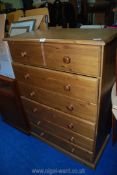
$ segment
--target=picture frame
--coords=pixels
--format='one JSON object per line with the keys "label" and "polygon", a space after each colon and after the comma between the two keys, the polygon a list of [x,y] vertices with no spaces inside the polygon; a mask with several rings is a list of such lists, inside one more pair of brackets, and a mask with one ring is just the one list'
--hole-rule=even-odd
{"label": "picture frame", "polygon": [[35,19],[35,23],[34,30],[38,30],[45,16],[46,15],[36,15],[32,16],[20,17],[18,21],[21,21],[24,20],[22,21],[26,20],[24,21],[29,20]]}
{"label": "picture frame", "polygon": [[12,22],[11,24],[9,32],[9,36],[11,36],[11,35],[14,36],[16,34],[13,35],[13,31],[14,31],[18,34],[19,32],[21,35],[21,31],[24,32],[30,32],[34,30],[36,20],[34,19],[29,19],[31,20],[27,20]]}
{"label": "picture frame", "polygon": [[29,26],[25,26],[27,27],[12,27],[10,31],[10,37],[21,34],[28,32],[29,32]]}

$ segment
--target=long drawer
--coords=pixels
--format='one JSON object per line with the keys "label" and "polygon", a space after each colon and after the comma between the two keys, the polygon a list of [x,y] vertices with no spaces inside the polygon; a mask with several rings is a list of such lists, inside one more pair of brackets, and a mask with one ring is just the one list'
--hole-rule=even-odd
{"label": "long drawer", "polygon": [[33,84],[34,86],[55,92],[62,94],[66,96],[76,98],[87,101],[93,103],[97,103],[98,97],[98,79],[89,77],[71,74],[67,73],[63,73],[46,69],[40,68],[35,68],[31,66],[25,66],[18,64],[13,64],[14,69],[17,80],[18,80],[25,83],[29,85]]}
{"label": "long drawer", "polygon": [[62,94],[53,93],[53,92],[38,88],[35,87],[30,85],[30,86],[20,82],[18,83],[21,96],[23,96],[30,99],[35,101],[49,106],[56,109],[67,113],[86,120],[88,121],[95,122],[97,118],[97,105],[93,104],[83,101],[77,100],[66,96],[60,95]]}
{"label": "long drawer", "polygon": [[[83,136],[72,131],[70,131],[70,130],[57,125],[56,123],[53,123],[49,121],[45,121],[41,120],[37,122],[37,124],[38,128],[42,129],[46,131],[55,135],[64,139],[70,143],[74,144],[90,151],[93,151],[94,142],[93,140]],[[32,119],[33,115],[32,118],[30,115],[29,119],[31,117]],[[35,122],[34,124],[36,125]],[[31,121],[33,120],[29,120]],[[30,122],[32,123],[34,122]]]}
{"label": "long drawer", "polygon": [[29,99],[22,98],[22,103],[23,101],[24,108],[27,114],[30,118],[30,120],[36,124],[40,123],[40,121],[49,121],[63,127],[80,134],[87,137],[91,139],[94,139],[95,133],[95,124],[92,123],[84,120],[78,119],[80,118],[75,118],[75,117],[59,111],[49,107],[45,105],[40,104],[33,101],[27,100]]}
{"label": "long drawer", "polygon": [[69,153],[72,153],[70,154],[77,156],[75,157],[79,156],[79,157],[89,161],[92,162],[93,160],[93,153],[82,148],[74,145],[71,142],[71,144],[63,139],[61,139],[61,138],[54,135],[54,134],[55,133],[51,134],[48,132],[39,128],[36,126],[32,124],[32,131],[31,133],[36,136],[37,136],[41,139],[50,143],[52,143],[52,145],[56,147],[57,145],[57,149],[59,147],[61,151],[61,148]]}
{"label": "long drawer", "polygon": [[16,41],[18,42],[14,41],[16,42],[9,42],[10,52],[11,50],[11,55],[13,59],[13,61],[29,65],[42,66],[44,64],[43,61],[42,53],[41,48],[41,44],[38,42],[31,42],[33,43],[27,42],[20,42]]}
{"label": "long drawer", "polygon": [[100,61],[101,55],[100,57],[101,52],[101,48],[98,46],[93,46],[73,44],[69,44],[45,43],[44,46],[45,55],[47,67],[59,70],[71,72],[80,73],[85,75],[96,76],[100,76],[100,71],[101,59]]}

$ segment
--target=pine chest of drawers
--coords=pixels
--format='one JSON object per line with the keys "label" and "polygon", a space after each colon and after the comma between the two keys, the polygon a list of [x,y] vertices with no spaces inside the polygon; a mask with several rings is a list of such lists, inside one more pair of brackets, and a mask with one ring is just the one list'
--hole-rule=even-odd
{"label": "pine chest of drawers", "polygon": [[111,100],[110,96],[113,83],[115,78],[114,73],[114,65],[116,54],[116,38],[117,32],[114,30],[105,29],[101,30],[65,29],[50,30],[46,32],[38,32],[25,34],[7,39],[8,41],[13,61],[13,66],[15,74],[17,80],[22,102],[31,128],[31,133],[41,139],[86,164],[94,168],[101,154],[108,137],[108,135],[111,123],[110,121],[111,117]]}

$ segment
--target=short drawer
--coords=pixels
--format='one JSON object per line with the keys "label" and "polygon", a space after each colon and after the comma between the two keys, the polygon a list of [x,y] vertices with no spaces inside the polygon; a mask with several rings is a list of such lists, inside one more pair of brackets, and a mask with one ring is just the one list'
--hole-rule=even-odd
{"label": "short drawer", "polygon": [[47,142],[63,151],[66,150],[64,151],[68,151],[66,152],[71,154],[69,155],[75,155],[76,158],[77,156],[83,159],[87,160],[91,162],[93,161],[93,153],[82,148],[69,143],[70,142],[68,142],[61,138],[54,135],[54,134],[55,133],[51,134],[50,133],[46,131],[41,129],[34,125],[32,125],[32,135],[38,136],[41,139]]}
{"label": "short drawer", "polygon": [[98,79],[84,76],[77,75],[68,73],[64,73],[41,68],[35,68],[31,66],[25,66],[18,64],[13,64],[14,70],[17,80],[18,80],[25,83],[30,85],[31,84],[37,87],[45,89],[50,91],[59,93],[69,97],[77,98],[83,100],[93,103],[97,103],[98,99]]}
{"label": "short drawer", "polygon": [[43,64],[43,59],[41,50],[41,46],[39,42],[30,42],[32,43],[21,41],[23,42],[18,41],[20,42],[16,41],[18,42],[14,41],[16,42],[9,42],[9,45],[11,53],[12,58],[14,62],[17,62],[25,64],[39,66],[37,65],[42,66]]}
{"label": "short drawer", "polygon": [[100,46],[93,46],[72,44],[67,44],[45,43],[44,46],[45,56],[46,60],[46,64],[48,68],[51,68],[60,70],[65,71],[78,73],[86,75],[96,76],[100,76],[100,64],[101,50]]}
{"label": "short drawer", "polygon": [[94,142],[93,140],[83,136],[79,134],[74,133],[76,132],[70,131],[70,130],[57,125],[58,124],[46,121],[41,120],[37,122],[37,124],[38,128],[42,129],[51,133],[55,135],[64,139],[70,143],[74,144],[90,151],[93,151]]}
{"label": "short drawer", "polygon": [[29,100],[23,98],[22,100],[24,107],[24,108],[30,119],[30,120],[36,124],[41,121],[49,121],[63,127],[87,137],[91,139],[94,139],[95,133],[95,124],[82,119],[76,118],[75,117],[62,112],[49,107],[45,105],[40,104],[33,101],[29,101]]}
{"label": "short drawer", "polygon": [[87,121],[96,122],[97,116],[97,105],[88,102],[77,100],[79,99],[75,99],[55,93],[42,89],[38,88],[28,85],[24,84],[19,82],[20,83],[18,83],[21,96],[28,98],[32,100],[46,105],[61,111],[65,112],[69,114],[74,115],[79,118],[87,120]]}

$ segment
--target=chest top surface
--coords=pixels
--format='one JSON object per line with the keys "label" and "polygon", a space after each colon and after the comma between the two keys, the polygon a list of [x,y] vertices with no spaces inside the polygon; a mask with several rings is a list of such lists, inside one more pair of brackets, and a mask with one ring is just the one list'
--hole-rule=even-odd
{"label": "chest top surface", "polygon": [[45,42],[68,43],[88,44],[95,45],[104,45],[114,39],[117,35],[117,30],[113,29],[50,29],[46,31],[39,31],[27,33],[19,35],[9,38],[5,38],[5,40],[10,41],[34,41]]}

